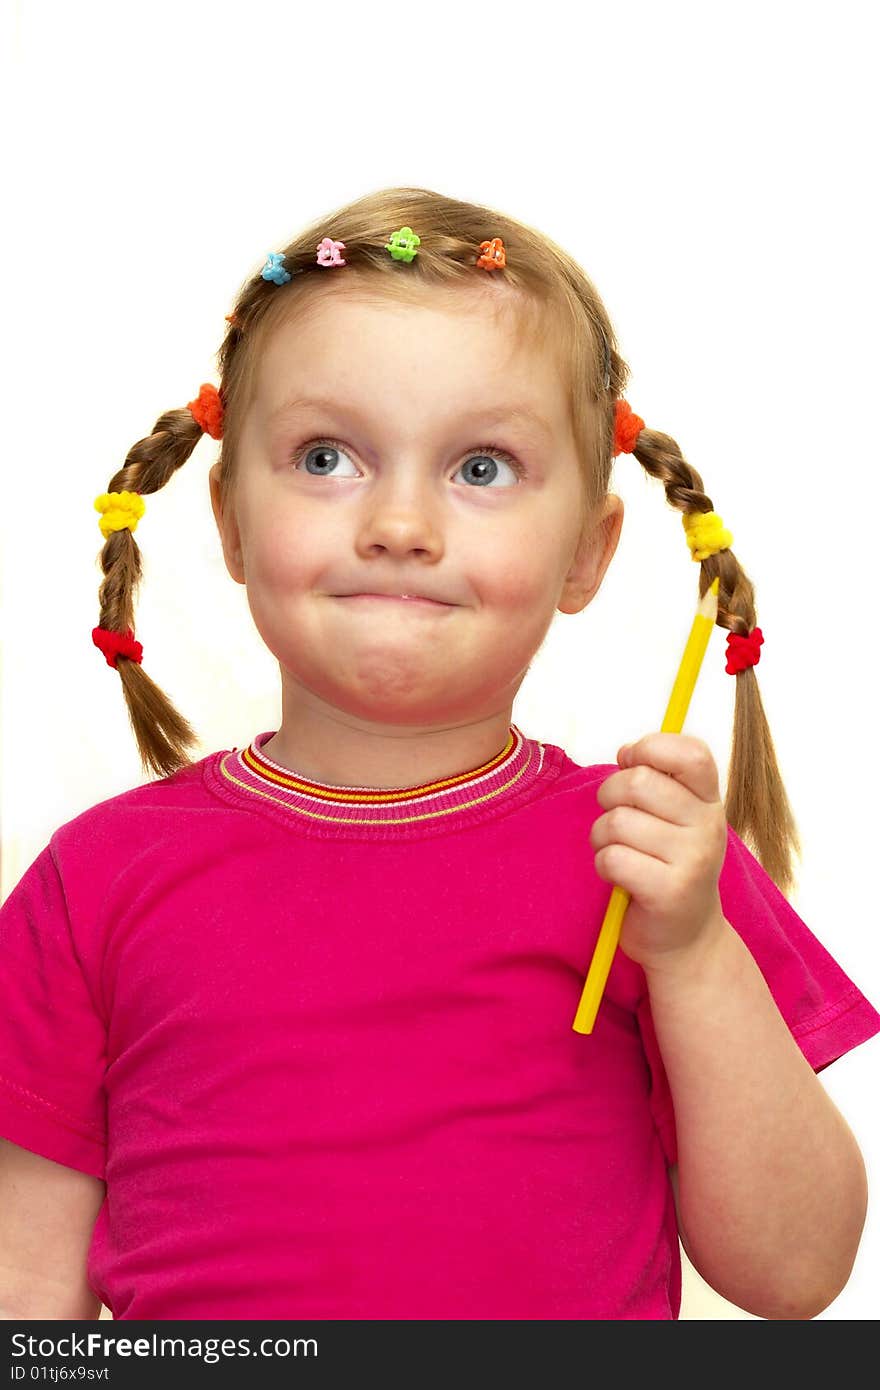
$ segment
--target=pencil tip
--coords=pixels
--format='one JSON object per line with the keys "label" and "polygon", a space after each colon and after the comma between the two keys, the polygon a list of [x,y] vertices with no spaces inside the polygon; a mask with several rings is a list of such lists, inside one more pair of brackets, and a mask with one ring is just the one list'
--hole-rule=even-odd
{"label": "pencil tip", "polygon": [[713,623],[717,620],[719,580],[717,576],[712,582],[702,597],[699,604],[699,612],[703,616],[711,619]]}

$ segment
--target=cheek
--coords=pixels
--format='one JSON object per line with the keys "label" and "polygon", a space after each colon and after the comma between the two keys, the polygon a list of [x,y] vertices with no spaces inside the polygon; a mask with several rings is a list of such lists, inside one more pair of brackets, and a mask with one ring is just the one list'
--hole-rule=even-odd
{"label": "cheek", "polygon": [[552,605],[559,565],[556,553],[557,542],[540,529],[529,527],[514,537],[506,536],[503,543],[495,547],[487,545],[483,548],[481,569],[485,592],[499,605],[512,610],[526,611],[542,607],[548,602]]}
{"label": "cheek", "polygon": [[319,543],[314,531],[299,522],[276,516],[264,521],[249,534],[245,552],[248,579],[268,586],[294,590],[307,587],[320,564]]}

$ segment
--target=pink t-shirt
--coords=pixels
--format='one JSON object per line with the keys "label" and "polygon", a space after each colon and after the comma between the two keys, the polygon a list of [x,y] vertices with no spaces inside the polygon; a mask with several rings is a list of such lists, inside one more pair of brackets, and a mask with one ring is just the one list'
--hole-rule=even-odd
{"label": "pink t-shirt", "polygon": [[[0,909],[0,1136],[107,1182],[87,1261],[90,1283],[116,1319],[675,1319],[681,1302],[679,1245],[667,1164],[675,1160],[674,1116],[640,968],[617,951],[593,1034],[575,1033],[572,1021],[611,888],[595,874],[588,830],[600,811],[595,792],[616,765],[578,766],[557,746],[530,740],[511,724],[508,744],[490,763],[432,785],[385,792],[308,782],[265,758],[259,750],[275,731],[98,804],[57,829]],[[817,1070],[880,1030],[880,1016],[800,919],[731,829],[719,888],[725,915],[749,945],[804,1056]]]}

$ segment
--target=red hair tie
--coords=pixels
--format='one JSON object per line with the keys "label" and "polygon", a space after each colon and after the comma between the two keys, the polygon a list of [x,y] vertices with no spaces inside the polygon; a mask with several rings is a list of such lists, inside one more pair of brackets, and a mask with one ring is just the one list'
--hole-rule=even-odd
{"label": "red hair tie", "polygon": [[727,663],[725,669],[728,674],[736,674],[750,666],[756,665],[760,658],[760,647],[764,640],[760,627],[756,626],[751,633],[744,635],[729,633],[727,639]]}
{"label": "red hair tie", "polygon": [[616,456],[622,452],[633,452],[639,435],[645,424],[642,418],[634,414],[629,405],[623,398],[618,398],[615,403],[615,414],[613,455]]}
{"label": "red hair tie", "polygon": [[124,633],[104,629],[96,626],[92,631],[92,641],[104,654],[108,665],[116,667],[118,655],[122,655],[140,664],[142,663],[142,644],[134,639],[134,634],[131,628]]}

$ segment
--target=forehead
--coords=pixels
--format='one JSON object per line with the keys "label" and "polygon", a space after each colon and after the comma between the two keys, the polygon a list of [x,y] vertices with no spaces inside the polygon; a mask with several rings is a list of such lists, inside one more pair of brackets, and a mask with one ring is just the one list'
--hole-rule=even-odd
{"label": "forehead", "polygon": [[550,415],[566,409],[565,390],[547,315],[532,303],[525,303],[511,296],[441,289],[399,300],[362,290],[320,285],[302,296],[268,333],[256,372],[256,405],[263,418],[272,418],[298,400],[332,395],[369,401],[380,389],[386,394],[389,388],[416,395],[441,394],[479,400],[489,405],[495,400],[512,398]]}

